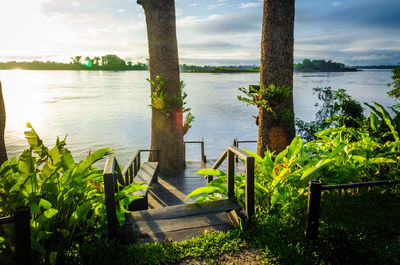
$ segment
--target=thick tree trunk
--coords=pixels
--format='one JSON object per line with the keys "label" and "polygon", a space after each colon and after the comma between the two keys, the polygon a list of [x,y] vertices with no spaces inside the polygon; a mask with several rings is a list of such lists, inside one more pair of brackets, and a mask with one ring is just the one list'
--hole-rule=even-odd
{"label": "thick tree trunk", "polygon": [[2,91],[2,86],[0,81],[0,165],[7,160],[8,160],[6,150],[4,138],[4,134],[6,121],[6,117],[5,106]]}
{"label": "thick tree trunk", "polygon": [[[175,10],[174,0],[138,0],[137,3],[143,6],[145,12],[147,28],[149,53],[149,57],[150,79],[156,83],[156,76],[158,75],[164,80],[166,80],[166,87],[165,91],[168,98],[176,97],[179,92],[180,76],[176,33]],[[172,112],[164,113],[154,107],[152,110],[152,124],[151,149],[159,149],[160,172],[166,174],[177,173],[182,171],[185,166],[185,159],[183,137],[183,114],[181,108],[176,108]],[[154,161],[155,157],[153,153],[149,158]],[[150,88],[154,92],[155,88]]]}
{"label": "thick tree trunk", "polygon": [[[294,39],[293,35],[294,27],[294,0],[264,0],[263,28],[262,35],[261,60],[260,85],[266,88],[272,85],[279,88],[284,87],[288,87],[293,88],[293,47]],[[264,108],[260,107],[259,112],[259,129],[257,151],[259,155],[264,156],[267,147],[271,150],[275,150],[279,152],[285,149],[295,135],[293,104],[293,93],[291,92],[289,96],[276,102],[271,102],[272,109],[276,114],[275,118],[272,113]]]}

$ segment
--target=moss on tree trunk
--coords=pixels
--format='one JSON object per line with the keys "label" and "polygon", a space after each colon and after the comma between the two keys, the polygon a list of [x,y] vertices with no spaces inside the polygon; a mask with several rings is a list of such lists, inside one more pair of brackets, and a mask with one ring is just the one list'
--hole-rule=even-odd
{"label": "moss on tree trunk", "polygon": [[[293,35],[294,27],[294,0],[264,0],[263,22],[261,56],[260,84],[266,88],[273,84],[276,87],[288,87],[293,88],[293,45],[294,39]],[[259,129],[257,149],[257,153],[263,157],[267,146],[271,150],[275,150],[279,152],[285,149],[295,135],[293,104],[293,93],[291,92],[289,96],[275,102],[271,102],[271,107],[276,115],[264,108],[260,107],[259,112]]]}
{"label": "moss on tree trunk", "polygon": [[[175,9],[174,0],[139,0],[136,2],[144,8],[146,18],[149,53],[149,59],[150,79],[155,82],[158,74],[166,83],[165,91],[169,99],[175,97],[180,93],[179,89],[180,79],[178,54],[176,34]],[[160,172],[166,174],[181,172],[185,166],[185,159],[183,137],[183,116],[181,108],[177,108],[167,113],[163,113],[158,109],[152,107],[152,121],[151,148],[160,150],[159,154]],[[149,160],[154,160],[156,156],[152,153]],[[150,90],[155,91],[155,87],[152,86]]]}

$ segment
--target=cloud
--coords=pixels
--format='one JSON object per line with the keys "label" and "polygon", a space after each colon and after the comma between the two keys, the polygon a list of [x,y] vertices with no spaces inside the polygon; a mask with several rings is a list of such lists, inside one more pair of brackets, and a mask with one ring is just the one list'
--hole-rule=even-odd
{"label": "cloud", "polygon": [[80,6],[80,3],[79,3],[75,1],[73,1],[72,4],[72,6],[76,7]]}
{"label": "cloud", "polygon": [[219,3],[221,4],[215,4],[207,6],[207,7],[209,10],[214,9],[216,9],[224,5],[225,4]]}
{"label": "cloud", "polygon": [[340,2],[334,1],[333,3],[332,1],[332,6],[335,7],[337,7],[343,4],[344,3]]}
{"label": "cloud", "polygon": [[259,1],[258,2],[242,3],[240,4],[239,8],[246,8],[259,7],[263,5],[263,3]]}
{"label": "cloud", "polygon": [[189,6],[194,7],[199,5],[196,3],[191,3],[193,4],[189,4]]}

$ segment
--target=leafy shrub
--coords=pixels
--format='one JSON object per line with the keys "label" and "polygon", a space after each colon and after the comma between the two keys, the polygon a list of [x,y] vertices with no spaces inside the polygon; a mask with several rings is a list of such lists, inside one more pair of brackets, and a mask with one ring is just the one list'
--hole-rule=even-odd
{"label": "leafy shrub", "polygon": [[[285,150],[278,154],[267,150],[263,158],[251,152],[245,151],[255,157],[255,192],[257,200],[258,211],[265,210],[275,212],[288,213],[290,206],[306,194],[309,180],[318,180],[326,184],[333,184],[388,179],[398,179],[400,147],[398,128],[394,120],[381,105],[374,103],[373,112],[365,122],[365,127],[357,129],[345,126],[328,128],[316,134],[317,139],[306,143],[298,136],[294,138],[292,142]],[[202,169],[197,174],[218,176],[218,178],[209,183],[207,187],[199,188],[187,196],[201,195],[196,201],[215,200],[226,197],[226,174],[220,170],[210,169]],[[235,192],[238,202],[242,204],[244,197],[245,181],[243,173],[235,176]],[[384,134],[386,141],[381,140]]]}
{"label": "leafy shrub", "polygon": [[[29,147],[20,156],[18,161],[15,157],[3,163],[0,168],[0,215],[11,215],[14,209],[21,206],[29,206],[32,214],[31,225],[31,238],[32,248],[38,260],[47,263],[54,263],[57,257],[57,249],[67,249],[75,242],[82,242],[91,237],[99,238],[106,234],[105,217],[104,190],[102,174],[102,170],[98,170],[92,165],[110,153],[109,148],[104,148],[91,153],[83,160],[77,163],[73,159],[71,152],[65,147],[65,140],[57,139],[55,146],[49,150],[28,122],[30,130],[25,132]],[[14,229],[12,224],[2,226],[5,236],[0,238],[0,252],[9,253],[13,248]],[[145,187],[139,183],[130,185],[121,190],[115,197],[122,199],[132,190],[136,191]],[[124,205],[131,202],[135,197],[121,200],[118,206],[117,216],[123,221]]]}

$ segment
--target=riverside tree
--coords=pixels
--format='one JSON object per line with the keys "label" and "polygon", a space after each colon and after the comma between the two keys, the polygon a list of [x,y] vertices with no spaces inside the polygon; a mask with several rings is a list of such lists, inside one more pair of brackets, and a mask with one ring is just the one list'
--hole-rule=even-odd
{"label": "riverside tree", "polygon": [[5,106],[3,98],[2,88],[1,81],[0,84],[0,165],[7,160],[8,160],[6,150],[4,138],[4,134],[6,121],[6,117]]}
{"label": "riverside tree", "polygon": [[[159,154],[160,172],[166,174],[176,173],[182,171],[185,166],[185,160],[183,136],[183,107],[181,89],[178,54],[176,33],[175,6],[174,0],[137,0],[138,4],[142,5],[145,12],[148,39],[149,57],[149,65],[152,100],[152,121],[151,148],[160,150]],[[155,154],[151,153],[149,160],[155,161]]]}
{"label": "riverside tree", "polygon": [[261,52],[260,87],[258,97],[268,104],[259,105],[259,115],[258,119],[259,127],[257,150],[258,155],[264,156],[267,147],[271,150],[282,151],[289,145],[295,135],[293,104],[293,47],[294,39],[293,34],[294,28],[295,0],[264,0]]}

